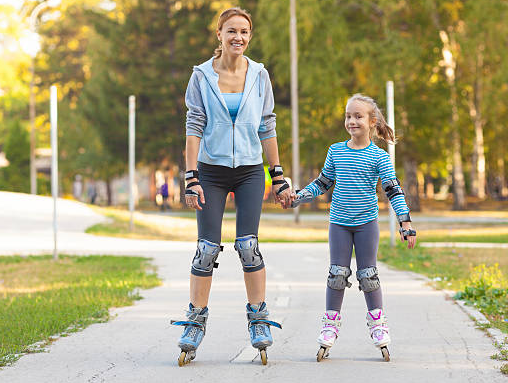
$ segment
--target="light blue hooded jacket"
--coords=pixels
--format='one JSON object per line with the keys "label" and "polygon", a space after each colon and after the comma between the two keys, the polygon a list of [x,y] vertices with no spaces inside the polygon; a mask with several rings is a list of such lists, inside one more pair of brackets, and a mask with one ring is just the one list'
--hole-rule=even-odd
{"label": "light blue hooded jacket", "polygon": [[186,136],[196,136],[201,138],[198,161],[213,165],[219,165],[234,168],[244,165],[255,165],[263,162],[261,141],[276,136],[275,127],[274,100],[272,88],[268,73],[264,66],[246,57],[248,66],[243,94],[236,119],[234,125],[218,85],[219,75],[214,71],[212,66],[213,58],[194,68],[186,91],[185,100],[187,108]]}

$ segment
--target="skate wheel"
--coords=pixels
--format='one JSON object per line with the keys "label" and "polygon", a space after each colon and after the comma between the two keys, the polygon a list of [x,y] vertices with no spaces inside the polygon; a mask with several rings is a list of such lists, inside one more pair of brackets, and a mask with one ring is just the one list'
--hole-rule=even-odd
{"label": "skate wheel", "polygon": [[381,352],[383,357],[386,362],[390,361],[390,355],[387,347],[385,346],[383,347],[381,347]]}
{"label": "skate wheel", "polygon": [[317,362],[319,362],[328,355],[325,354],[327,354],[326,351],[327,351],[325,347],[320,347],[320,348],[317,354]]}
{"label": "skate wheel", "polygon": [[262,349],[258,352],[260,352],[260,354],[262,365],[266,365],[267,363],[267,356],[266,349]]}
{"label": "skate wheel", "polygon": [[187,363],[186,358],[186,354],[188,354],[184,351],[182,351],[178,359],[178,363],[179,367],[185,366],[184,365]]}

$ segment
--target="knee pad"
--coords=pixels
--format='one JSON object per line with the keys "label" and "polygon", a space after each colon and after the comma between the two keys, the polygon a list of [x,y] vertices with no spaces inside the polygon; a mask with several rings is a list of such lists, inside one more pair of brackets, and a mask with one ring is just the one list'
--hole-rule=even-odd
{"label": "knee pad", "polygon": [[357,279],[359,283],[359,290],[366,292],[372,292],[380,287],[380,282],[378,276],[378,272],[377,267],[371,266],[364,269],[357,270],[356,275]]}
{"label": "knee pad", "polygon": [[234,248],[238,252],[243,268],[243,272],[252,272],[260,270],[265,267],[264,266],[263,258],[259,250],[257,237],[254,235],[248,235],[236,238]]}
{"label": "knee pad", "polygon": [[216,260],[219,254],[224,248],[218,244],[203,239],[199,239],[198,241],[196,253],[193,259],[192,263],[191,274],[199,276],[211,276],[213,272],[213,268],[217,268],[218,264]]}
{"label": "knee pad", "polygon": [[352,272],[350,268],[348,267],[337,265],[331,265],[329,269],[329,273],[327,281],[327,286],[335,290],[342,290],[347,287],[351,287],[351,283],[347,281]]}

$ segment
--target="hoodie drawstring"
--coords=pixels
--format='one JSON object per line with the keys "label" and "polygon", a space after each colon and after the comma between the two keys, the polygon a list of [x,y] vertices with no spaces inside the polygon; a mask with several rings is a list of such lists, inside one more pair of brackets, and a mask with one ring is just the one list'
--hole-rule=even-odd
{"label": "hoodie drawstring", "polygon": [[261,97],[261,70],[258,75],[259,77],[259,97]]}

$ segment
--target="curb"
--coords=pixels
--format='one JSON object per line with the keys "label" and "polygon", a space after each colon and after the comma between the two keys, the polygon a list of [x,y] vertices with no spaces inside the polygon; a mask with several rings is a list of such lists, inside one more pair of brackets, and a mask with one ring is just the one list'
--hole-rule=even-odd
{"label": "curb", "polygon": [[455,291],[447,290],[443,290],[444,294],[450,299],[454,301],[461,309],[464,312],[478,325],[482,327],[486,332],[493,340],[495,346],[499,349],[503,351],[508,352],[508,334],[504,334],[501,330],[490,326],[491,324],[489,320],[478,310],[471,306],[467,305],[464,300],[457,300],[453,298],[456,293]]}
{"label": "curb", "polygon": [[[508,334],[505,334],[500,330],[491,326],[490,321],[477,309],[471,306],[466,305],[465,300],[453,299],[457,292],[456,291],[443,289],[440,290],[431,285],[434,290],[443,292],[445,299],[447,299],[458,305],[463,312],[478,325],[481,329],[485,331],[492,340],[495,347],[500,350],[508,353]],[[384,265],[393,270],[406,273],[410,275],[414,278],[428,283],[433,282],[432,279],[428,278],[427,276],[410,271],[400,270],[383,262]]]}

